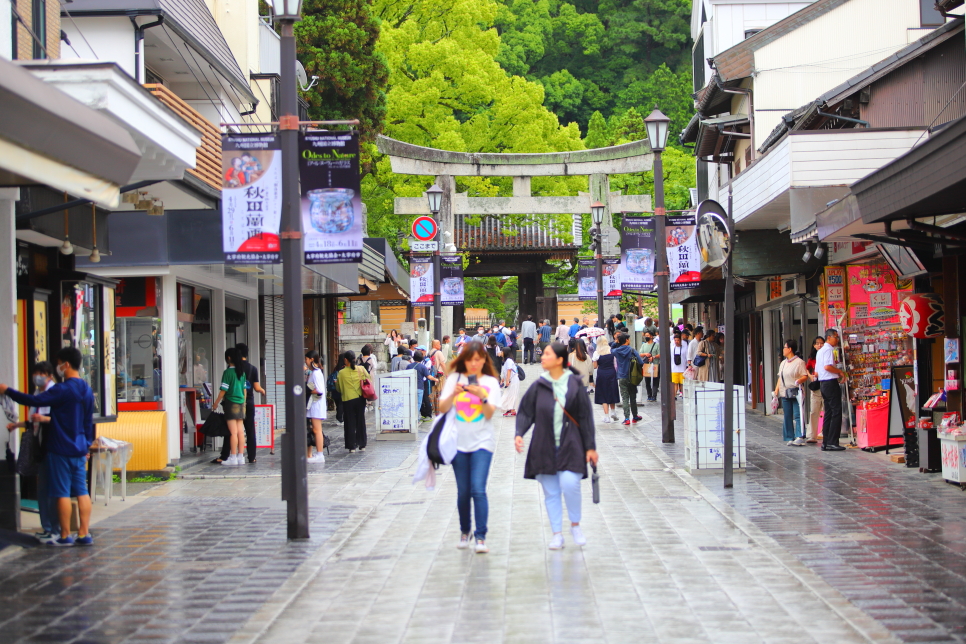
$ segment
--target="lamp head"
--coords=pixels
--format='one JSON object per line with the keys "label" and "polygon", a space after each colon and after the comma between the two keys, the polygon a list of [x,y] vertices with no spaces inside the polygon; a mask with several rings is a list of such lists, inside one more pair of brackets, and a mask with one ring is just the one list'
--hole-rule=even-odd
{"label": "lamp head", "polygon": [[669,130],[670,119],[659,110],[656,105],[654,109],[648,117],[644,119],[645,124],[651,149],[655,152],[662,152],[666,147]]}
{"label": "lamp head", "polygon": [[602,224],[603,220],[605,207],[604,204],[596,200],[591,206],[592,221],[596,225]]}
{"label": "lamp head", "polygon": [[822,259],[824,255],[824,248],[821,243],[819,243],[814,253],[814,257],[817,259]]}
{"label": "lamp head", "polygon": [[71,255],[74,251],[73,246],[69,239],[65,239],[63,243],[59,249],[62,254],[67,255]]}
{"label": "lamp head", "polygon": [[806,263],[810,261],[812,257],[812,253],[810,248],[808,244],[805,245],[806,251],[804,255],[802,256],[802,260],[805,264]]}
{"label": "lamp head", "polygon": [[101,255],[98,249],[95,247],[92,251],[88,259],[93,263],[99,263],[101,260]]}
{"label": "lamp head", "polygon": [[301,19],[302,0],[273,0],[269,3],[274,7],[277,19],[286,20],[291,20],[296,21]]}
{"label": "lamp head", "polygon": [[438,185],[434,183],[430,188],[426,190],[426,195],[428,202],[429,209],[434,216],[439,213],[441,205],[441,200],[443,193],[442,189],[438,187]]}

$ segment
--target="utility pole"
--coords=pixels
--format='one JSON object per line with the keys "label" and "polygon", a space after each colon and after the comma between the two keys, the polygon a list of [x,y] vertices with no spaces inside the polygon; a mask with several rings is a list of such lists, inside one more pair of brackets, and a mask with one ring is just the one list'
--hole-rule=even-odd
{"label": "utility pole", "polygon": [[[737,345],[734,335],[735,331],[734,320],[735,313],[734,298],[734,282],[732,273],[733,251],[728,255],[724,268],[725,285],[724,302],[725,309],[724,378],[724,413],[725,417],[724,456],[724,473],[723,484],[725,488],[733,488],[733,457],[734,447],[733,443],[734,429],[734,355]],[[729,183],[727,224],[729,240],[734,240],[733,204],[731,183]]]}

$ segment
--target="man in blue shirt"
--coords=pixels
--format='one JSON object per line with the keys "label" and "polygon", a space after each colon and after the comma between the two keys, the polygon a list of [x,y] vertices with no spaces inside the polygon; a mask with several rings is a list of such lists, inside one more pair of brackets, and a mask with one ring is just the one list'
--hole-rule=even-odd
{"label": "man in blue shirt", "polygon": [[[66,346],[57,353],[57,372],[64,380],[39,395],[29,395],[0,384],[0,394],[5,394],[20,405],[50,408],[50,430],[47,436],[48,491],[50,497],[56,499],[62,537],[49,543],[56,546],[93,545],[93,540],[89,533],[90,516],[92,507],[86,480],[86,468],[90,446],[96,437],[93,423],[94,401],[91,389],[78,373],[81,362],[81,354],[76,348]],[[70,537],[71,497],[77,497],[80,524],[76,540]]]}
{"label": "man in blue shirt", "polygon": [[576,337],[577,332],[581,329],[579,320],[576,316],[574,319],[574,324],[571,325],[569,331],[569,335],[571,338]]}
{"label": "man in blue shirt", "polygon": [[550,324],[550,321],[545,319],[541,324],[538,330],[539,346],[542,353],[550,343],[552,338],[553,330]]}
{"label": "man in blue shirt", "polygon": [[[406,368],[415,370],[417,375],[417,409],[421,409],[423,400],[426,393],[426,381],[438,382],[438,379],[432,376],[424,362],[425,354],[418,349],[413,356],[414,361]],[[429,420],[424,417],[420,420]]]}
{"label": "man in blue shirt", "polygon": [[615,342],[617,346],[612,351],[616,361],[618,383],[624,415],[623,425],[630,425],[632,417],[634,424],[643,419],[638,415],[637,402],[638,389],[636,385],[631,384],[629,379],[631,364],[631,360],[635,360],[638,364],[643,365],[643,359],[635,349],[629,345],[629,335],[625,333],[618,333]]}

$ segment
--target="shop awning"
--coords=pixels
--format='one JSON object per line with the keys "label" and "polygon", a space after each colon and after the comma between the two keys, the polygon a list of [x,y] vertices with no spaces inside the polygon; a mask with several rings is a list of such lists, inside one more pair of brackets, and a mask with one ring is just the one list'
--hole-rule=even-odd
{"label": "shop awning", "polygon": [[119,187],[128,183],[141,158],[141,152],[128,132],[108,117],[89,108],[55,88],[48,85],[17,65],[0,59],[0,147],[0,186],[16,186],[44,184],[105,207],[115,207],[119,202]]}
{"label": "shop awning", "polygon": [[736,132],[739,127],[750,124],[748,115],[738,114],[702,120],[700,125],[695,144],[695,156],[699,158],[711,157],[717,159],[724,154],[732,152],[738,139],[747,138],[749,135]]}

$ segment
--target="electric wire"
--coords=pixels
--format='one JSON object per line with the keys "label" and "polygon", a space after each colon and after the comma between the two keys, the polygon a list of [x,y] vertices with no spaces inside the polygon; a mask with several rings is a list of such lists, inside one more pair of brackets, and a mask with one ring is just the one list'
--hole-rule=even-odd
{"label": "electric wire", "polygon": [[[205,87],[205,84],[200,81],[191,66],[185,58],[180,49],[174,42],[170,34],[163,26],[161,29],[166,35],[173,48],[177,51],[182,60],[189,71],[201,88],[203,92],[217,113],[221,113],[217,105],[211,97]],[[221,107],[225,107],[223,103]]]}
{"label": "electric wire", "polygon": [[[100,60],[93,48],[67,8],[65,3],[61,1],[61,7],[65,14],[66,14],[76,30],[96,60]],[[72,45],[70,45],[72,50],[81,58]]]}
{"label": "electric wire", "polygon": [[944,111],[948,108],[952,101],[956,98],[966,85],[966,81],[965,81],[949,99],[933,120],[917,139],[912,147],[914,148],[925,135],[936,123]]}

